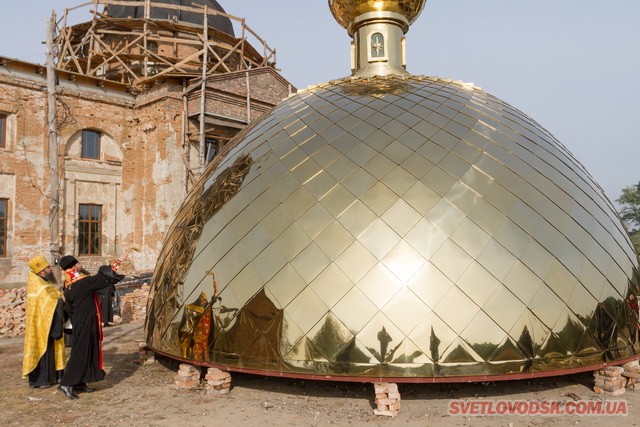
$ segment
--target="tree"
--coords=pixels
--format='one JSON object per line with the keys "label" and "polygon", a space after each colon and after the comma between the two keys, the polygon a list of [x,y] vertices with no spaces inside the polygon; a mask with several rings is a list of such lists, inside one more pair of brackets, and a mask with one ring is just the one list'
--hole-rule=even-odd
{"label": "tree", "polygon": [[640,182],[636,185],[627,187],[622,190],[622,195],[616,201],[621,205],[620,214],[621,218],[625,225],[635,246],[637,251],[640,252]]}

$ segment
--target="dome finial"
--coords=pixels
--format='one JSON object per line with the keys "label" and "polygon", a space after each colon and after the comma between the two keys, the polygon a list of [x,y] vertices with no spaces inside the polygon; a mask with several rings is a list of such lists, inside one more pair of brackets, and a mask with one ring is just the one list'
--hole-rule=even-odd
{"label": "dome finial", "polygon": [[328,0],[329,7],[336,21],[347,30],[349,35],[353,37],[351,53],[351,69],[354,76],[364,76],[399,74],[406,74],[405,35],[424,7],[427,0]]}
{"label": "dome finial", "polygon": [[362,15],[379,12],[389,12],[401,15],[406,22],[406,28],[402,28],[406,34],[408,27],[414,22],[421,12],[427,0],[328,0],[329,6],[332,13],[337,22],[348,31],[351,37],[355,31],[354,25],[358,22],[357,18]]}

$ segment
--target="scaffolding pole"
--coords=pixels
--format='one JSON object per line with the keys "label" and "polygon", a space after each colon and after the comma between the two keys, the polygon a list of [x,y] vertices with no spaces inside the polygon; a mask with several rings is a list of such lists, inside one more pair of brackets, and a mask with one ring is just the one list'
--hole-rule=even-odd
{"label": "scaffolding pole", "polygon": [[[49,248],[52,259],[52,263],[57,264],[60,256],[59,227],[59,180],[58,147],[57,112],[55,95],[56,89],[56,74],[53,60],[54,56],[53,51],[53,45],[56,21],[56,15],[53,11],[48,24],[47,32],[46,49],[47,79],[48,132],[49,167],[50,183],[49,218],[50,237]],[[59,271],[56,266],[56,275],[59,275]]]}
{"label": "scaffolding pole", "polygon": [[208,9],[205,4],[204,11],[203,34],[203,57],[201,91],[199,123],[199,162],[200,172],[204,171],[204,167],[206,162],[206,148],[205,125],[206,90],[206,83],[209,45],[208,42]]}

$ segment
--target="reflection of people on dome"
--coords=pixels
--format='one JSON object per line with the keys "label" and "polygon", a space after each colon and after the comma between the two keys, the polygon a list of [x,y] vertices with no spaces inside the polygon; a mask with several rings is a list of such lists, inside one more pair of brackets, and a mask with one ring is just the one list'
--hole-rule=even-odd
{"label": "reflection of people on dome", "polygon": [[[172,254],[175,254],[170,264],[166,264],[166,271],[160,274],[158,280],[154,280],[154,287],[171,289],[174,283],[179,283],[179,278],[185,274],[189,267],[189,261],[193,256],[196,246],[195,244],[197,237],[201,235],[204,226],[221,208],[228,201],[238,192],[244,179],[248,173],[253,163],[251,156],[246,155],[240,157],[232,166],[217,174],[217,178],[203,191],[202,198],[198,199],[191,198],[183,207],[191,212],[198,212],[198,215],[192,217],[176,228],[174,232],[178,234],[172,246]],[[152,305],[149,320],[149,330],[162,329],[168,327],[162,322],[168,322],[171,316],[159,316],[154,311],[158,309]],[[179,331],[178,344],[183,342]],[[167,310],[169,306],[164,306],[163,310]],[[177,342],[173,337],[171,343]],[[181,347],[180,352],[184,352]]]}
{"label": "reflection of people on dome", "polygon": [[380,343],[380,353],[379,353],[373,349],[369,348],[373,355],[382,363],[389,362],[392,360],[395,353],[402,343],[401,341],[395,348],[388,352],[388,344],[393,340],[386,330],[387,329],[383,326],[381,330],[377,333],[377,338]]}
{"label": "reflection of people on dome", "polygon": [[437,363],[439,359],[439,346],[441,342],[441,341],[436,335],[434,331],[433,327],[431,327],[430,342],[430,348],[431,358],[434,363]]}
{"label": "reflection of people on dome", "polygon": [[638,303],[638,299],[634,293],[630,293],[625,302],[625,311],[627,323],[629,327],[631,342],[632,344],[636,344],[638,341],[638,336],[640,325],[639,320]]}
{"label": "reflection of people on dome", "polygon": [[280,352],[281,332],[283,328],[283,309],[277,308],[263,289],[256,294],[240,309],[225,309],[225,312],[237,311],[231,316],[228,328],[222,329],[217,316],[216,331],[220,335],[215,337],[213,345],[214,351],[223,357],[227,355],[235,353],[242,359],[244,364],[251,363],[255,360],[264,360],[277,361],[283,358]]}
{"label": "reflection of people on dome", "polygon": [[215,324],[214,331],[220,330],[227,329],[232,322],[235,318],[236,314],[239,310],[238,308],[231,308],[221,304],[218,308],[214,307],[215,316],[214,319]]}
{"label": "reflection of people on dome", "polygon": [[532,359],[534,355],[533,345],[533,341],[528,329],[526,325],[525,325],[521,334],[517,342],[518,346],[524,353],[526,357],[526,361],[522,371],[526,372],[530,370],[533,364]]}
{"label": "reflection of people on dome", "polygon": [[213,297],[214,301],[218,296],[219,294],[218,287],[218,283],[215,274],[215,272],[211,271],[210,270],[207,274],[212,276],[214,293],[213,292]]}
{"label": "reflection of people on dome", "polygon": [[219,296],[218,283],[214,272],[210,271],[206,274],[212,276],[213,286],[213,295],[211,301],[208,301],[205,293],[201,292],[197,299],[193,303],[186,305],[180,325],[178,335],[182,357],[191,358],[198,361],[209,361],[209,344],[211,340],[213,331],[212,325],[213,321],[213,307],[216,302],[222,300]]}
{"label": "reflection of people on dome", "polygon": [[[615,338],[617,330],[617,326],[614,320],[608,313],[605,307],[605,303],[603,302],[597,305],[594,315],[596,322],[596,327],[597,339],[605,350],[602,355],[602,361],[612,360],[614,357],[612,351],[618,352],[616,340]],[[613,349],[609,347],[613,345]]]}
{"label": "reflection of people on dome", "polygon": [[377,334],[377,338],[380,342],[380,356],[381,356],[380,360],[383,361],[386,354],[388,345],[392,340],[391,336],[386,331],[385,327],[382,327],[382,330]]}
{"label": "reflection of people on dome", "polygon": [[[199,358],[195,360],[203,360],[203,345],[205,349],[208,344],[208,336],[210,329],[210,322],[211,312],[208,300],[205,293],[203,291],[194,302],[185,306],[183,316],[179,328],[179,336],[181,352],[181,356],[187,358]],[[202,341],[206,338],[206,341]]]}

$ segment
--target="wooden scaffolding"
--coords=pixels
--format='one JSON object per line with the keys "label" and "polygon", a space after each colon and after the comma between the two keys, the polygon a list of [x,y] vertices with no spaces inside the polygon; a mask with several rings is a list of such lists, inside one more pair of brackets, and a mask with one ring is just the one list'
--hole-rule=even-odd
{"label": "wooden scaffolding", "polygon": [[[153,0],[136,1],[128,0],[92,0],[75,7],[66,9],[58,22],[55,40],[57,68],[82,75],[118,81],[129,85],[138,91],[154,79],[173,76],[199,78],[219,73],[232,72],[276,65],[276,52],[250,28],[246,24],[244,19],[202,6],[185,6],[154,2]],[[202,14],[202,26],[190,24],[176,19],[150,19],[154,8],[176,11],[176,17],[181,13],[191,13]],[[206,24],[214,16],[227,18],[240,29],[240,34],[236,37]],[[108,13],[111,6],[128,6],[134,8],[144,7],[143,18],[113,17]],[[90,8],[91,21],[69,26],[70,16],[73,11]],[[249,41],[261,46],[261,54]]]}
{"label": "wooden scaffolding", "polygon": [[[202,5],[183,6],[150,0],[92,0],[64,10],[53,31],[55,68],[70,73],[100,79],[119,82],[128,86],[132,93],[143,91],[167,79],[178,79],[182,81],[183,93],[183,120],[182,143],[187,174],[187,186],[195,180],[211,157],[212,140],[216,145],[216,152],[253,119],[267,111],[288,94],[296,90],[275,70],[276,52],[246,24],[245,20]],[[272,96],[257,95],[250,83],[251,79],[263,78],[266,72],[273,83]],[[237,35],[232,35],[207,23],[229,19]],[[214,86],[222,78],[235,80],[237,91],[222,91]],[[197,146],[199,159],[194,167],[189,154],[191,145]],[[76,24],[78,11],[90,12],[90,20]],[[196,23],[178,19],[182,14],[197,15]],[[119,16],[125,8],[136,11],[135,16]],[[119,13],[109,14],[114,7],[120,7]],[[161,14],[169,19],[151,18]]]}

